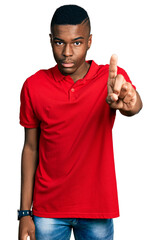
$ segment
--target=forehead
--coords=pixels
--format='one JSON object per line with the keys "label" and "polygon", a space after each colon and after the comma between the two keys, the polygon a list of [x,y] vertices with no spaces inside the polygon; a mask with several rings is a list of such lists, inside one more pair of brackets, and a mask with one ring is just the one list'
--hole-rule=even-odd
{"label": "forehead", "polygon": [[86,24],[79,24],[77,25],[54,25],[54,26],[51,30],[52,33],[54,37],[58,37],[62,39],[66,38],[70,38],[73,39],[77,37],[84,37],[84,38],[88,37],[88,33]]}

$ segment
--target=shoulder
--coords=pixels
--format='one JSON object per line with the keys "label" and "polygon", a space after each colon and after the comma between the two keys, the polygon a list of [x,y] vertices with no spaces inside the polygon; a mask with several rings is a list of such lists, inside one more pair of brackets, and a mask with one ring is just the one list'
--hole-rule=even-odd
{"label": "shoulder", "polygon": [[93,60],[91,60],[87,62],[90,62],[91,66],[91,69],[92,73],[99,77],[102,75],[105,75],[109,73],[109,66],[107,63],[106,65],[102,64],[98,64]]}
{"label": "shoulder", "polygon": [[47,78],[51,78],[52,76],[52,68],[48,68],[50,69],[41,69],[36,72],[30,76],[24,81],[23,86],[27,88],[37,87],[41,85]]}
{"label": "shoulder", "polygon": [[52,68],[48,68],[50,69],[42,69],[38,71],[26,79],[26,80],[28,83],[33,82],[37,82],[47,77],[50,77],[52,74],[52,70],[51,72]]}
{"label": "shoulder", "polygon": [[[97,73],[99,74],[103,74],[107,76],[108,78],[109,72],[109,64],[99,64],[99,65],[93,61],[93,62],[95,65],[97,69]],[[118,66],[117,67],[117,74],[122,74],[126,80],[129,80],[129,77],[126,71],[122,68]]]}
{"label": "shoulder", "polygon": [[[97,66],[97,69],[100,71],[104,71],[105,73],[109,73],[109,64],[98,64],[100,65],[97,64],[93,61]],[[127,74],[125,70],[122,68],[118,66],[117,67],[117,74]]]}

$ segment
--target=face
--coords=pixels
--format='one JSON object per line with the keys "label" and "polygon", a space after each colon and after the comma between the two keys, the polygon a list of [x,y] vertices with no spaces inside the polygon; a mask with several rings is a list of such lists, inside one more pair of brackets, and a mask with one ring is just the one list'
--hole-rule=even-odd
{"label": "face", "polygon": [[71,75],[79,74],[79,75],[83,72],[86,67],[86,63],[85,60],[87,52],[91,45],[92,35],[89,34],[89,30],[87,24],[80,24],[78,25],[54,25],[54,26],[51,30],[50,39],[54,57],[58,65],[58,67],[62,74],[67,75]]}

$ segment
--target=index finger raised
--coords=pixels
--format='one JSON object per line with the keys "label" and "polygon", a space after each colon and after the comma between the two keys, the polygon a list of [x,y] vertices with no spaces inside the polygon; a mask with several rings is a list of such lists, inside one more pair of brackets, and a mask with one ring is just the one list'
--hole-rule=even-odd
{"label": "index finger raised", "polygon": [[115,54],[114,53],[111,57],[110,61],[109,70],[109,79],[112,79],[116,77],[117,75],[117,68],[118,56]]}

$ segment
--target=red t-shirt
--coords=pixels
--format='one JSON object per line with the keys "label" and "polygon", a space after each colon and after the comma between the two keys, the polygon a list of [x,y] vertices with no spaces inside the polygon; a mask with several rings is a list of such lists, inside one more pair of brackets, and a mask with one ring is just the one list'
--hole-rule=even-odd
{"label": "red t-shirt", "polygon": [[[61,218],[114,218],[119,216],[119,211],[114,161],[112,138],[112,128],[114,123],[116,111],[110,108],[106,101],[107,93],[107,84],[109,69],[109,65],[98,65],[93,61],[88,61],[91,65],[89,70],[85,77],[74,83],[73,79],[69,76],[62,75],[57,66],[46,70],[40,70],[25,81],[22,87],[20,98],[21,98],[20,115],[20,124],[27,128],[35,128],[40,127],[41,131],[39,145],[39,163],[36,171],[33,201],[33,214],[40,217]],[[123,69],[118,67],[118,74],[122,74],[127,82],[131,80]]]}

